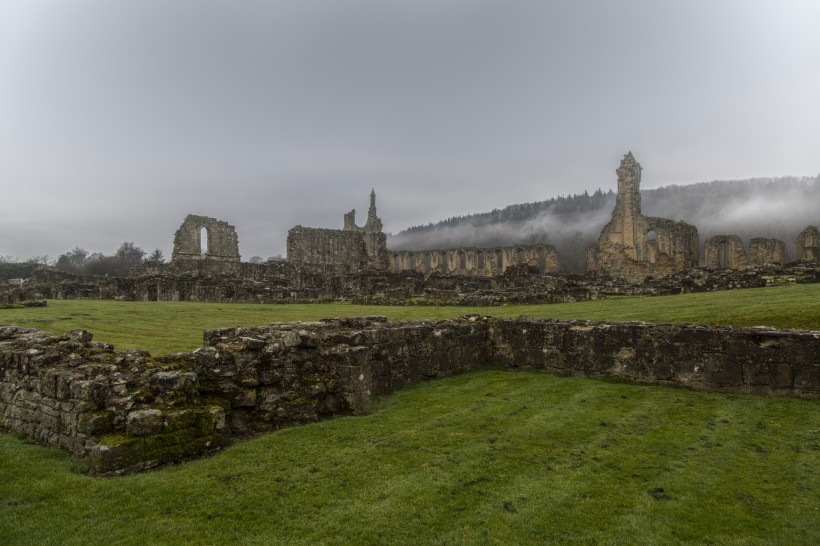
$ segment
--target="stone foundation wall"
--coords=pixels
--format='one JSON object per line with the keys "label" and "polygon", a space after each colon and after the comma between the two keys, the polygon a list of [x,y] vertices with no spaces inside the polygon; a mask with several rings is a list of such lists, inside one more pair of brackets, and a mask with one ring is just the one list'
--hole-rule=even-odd
{"label": "stone foundation wall", "polygon": [[204,275],[177,274],[167,271],[126,278],[84,277],[43,268],[36,271],[31,279],[23,283],[0,285],[0,305],[47,299],[110,299],[148,301],[191,301],[232,303],[307,303],[342,299],[371,304],[424,305],[497,305],[505,303],[551,303],[603,299],[612,294],[659,295],[767,286],[772,284],[818,282],[820,276],[815,263],[755,266],[732,270],[688,269],[663,277],[647,277],[638,282],[606,275],[568,275],[557,273],[541,273],[532,265],[512,265],[500,276],[488,277],[472,275],[434,273],[427,275],[419,271],[364,271],[348,272],[342,266],[311,266],[284,261],[276,261],[263,264],[242,263],[238,275]]}
{"label": "stone foundation wall", "polygon": [[42,444],[58,446],[90,460],[91,471],[102,476],[133,472],[217,450],[230,438],[339,415],[368,413],[373,396],[386,395],[414,383],[470,371],[492,362],[510,369],[540,369],[556,373],[622,379],[641,383],[676,385],[705,390],[812,397],[820,397],[820,331],[784,331],[761,328],[732,329],[692,325],[539,320],[501,320],[471,316],[460,319],[412,323],[388,323],[381,317],[333,319],[315,323],[276,324],[257,328],[232,328],[207,331],[204,346],[192,352],[153,357],[141,351],[117,352],[108,344],[92,343],[90,333],[79,330],[60,336],[14,327],[0,327],[0,427],[22,434]]}

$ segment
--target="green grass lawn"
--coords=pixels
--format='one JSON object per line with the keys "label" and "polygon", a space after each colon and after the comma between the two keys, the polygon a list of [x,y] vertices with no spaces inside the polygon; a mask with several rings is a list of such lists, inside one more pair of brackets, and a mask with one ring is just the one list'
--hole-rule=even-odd
{"label": "green grass lawn", "polygon": [[[379,400],[371,414],[286,429],[241,442],[212,457],[123,478],[94,478],[83,473],[86,463],[59,450],[43,448],[9,434],[0,434],[0,544],[738,544],[820,544],[820,413],[817,400],[705,393],[669,388],[489,369],[444,380],[424,383]],[[652,298],[631,298],[574,304],[477,308],[413,307],[403,308],[332,305],[251,305],[174,302],[52,301],[47,308],[0,310],[0,321],[58,332],[84,327],[119,348],[144,347],[155,353],[191,349],[201,344],[201,331],[206,328],[380,313],[394,320],[418,320],[476,313],[493,315],[620,320],[675,321],[820,329],[820,285],[795,286]]]}
{"label": "green grass lawn", "polygon": [[183,302],[122,302],[110,300],[50,300],[47,307],[0,310],[0,324],[13,324],[61,333],[76,328],[84,328],[93,333],[96,341],[112,342],[118,349],[143,348],[156,354],[191,350],[202,345],[202,333],[205,329],[232,326],[255,326],[273,322],[308,321],[331,317],[371,315],[385,315],[392,321],[450,318],[475,313],[497,317],[516,317],[523,315],[540,318],[685,322],[746,326],[766,325],[777,327],[820,329],[820,283],[777,287],[658,297],[635,297],[563,304],[511,305],[496,307],[401,307],[352,305],[347,303],[294,305],[226,304]]}
{"label": "green grass lawn", "polygon": [[7,435],[0,435],[0,536],[5,544],[616,544],[817,544],[820,540],[820,419],[816,401],[714,394],[523,372],[487,370],[422,384],[381,400],[370,416],[344,418],[283,430],[239,443],[214,456],[140,475],[106,479],[78,473],[80,462],[59,451],[41,448]]}

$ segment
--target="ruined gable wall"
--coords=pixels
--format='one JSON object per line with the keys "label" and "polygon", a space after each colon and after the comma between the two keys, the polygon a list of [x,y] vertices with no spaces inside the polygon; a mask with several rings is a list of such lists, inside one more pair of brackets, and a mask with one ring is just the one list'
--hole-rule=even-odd
{"label": "ruined gable wall", "polygon": [[[214,274],[237,272],[240,262],[240,256],[238,246],[238,237],[234,226],[214,218],[195,215],[188,215],[175,234],[171,265],[173,270],[209,275]],[[202,234],[203,228],[207,235],[207,248],[202,253]]]}

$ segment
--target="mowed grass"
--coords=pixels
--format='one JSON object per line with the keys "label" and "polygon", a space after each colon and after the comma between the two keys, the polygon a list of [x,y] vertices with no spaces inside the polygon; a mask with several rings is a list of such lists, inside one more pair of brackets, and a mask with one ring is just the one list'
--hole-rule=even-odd
{"label": "mowed grass", "polygon": [[330,317],[384,315],[391,321],[422,320],[456,317],[474,313],[499,317],[519,317],[629,321],[636,320],[655,322],[686,322],[742,326],[763,325],[784,328],[820,329],[820,283],[777,287],[658,297],[637,297],[562,304],[528,305],[507,305],[495,307],[448,307],[426,306],[401,307],[352,305],[348,303],[291,305],[229,304],[184,302],[122,302],[110,300],[50,300],[47,307],[0,310],[0,324],[12,324],[46,330],[59,334],[75,328],[83,328],[93,333],[96,341],[113,343],[118,349],[143,348],[155,354],[193,350],[202,345],[202,333],[205,329],[235,326],[255,326],[274,322],[313,321]]}
{"label": "mowed grass", "polygon": [[[379,400],[372,413],[287,429],[238,443],[211,457],[124,478],[95,478],[84,474],[86,463],[59,450],[43,448],[9,434],[0,434],[0,544],[784,544],[820,544],[820,413],[817,400],[705,393],[542,374],[487,369],[445,380],[424,383]],[[480,308],[368,307],[345,304],[292,306],[209,304],[177,302],[50,301],[47,308],[0,310],[0,321],[62,332],[83,327],[119,348],[142,347],[156,353],[196,348],[205,328],[371,314],[385,314],[392,320],[420,320],[469,314],[617,320],[675,321],[754,326],[820,328],[820,285],[796,286],[653,298],[629,298],[577,304]]]}
{"label": "mowed grass", "polygon": [[80,462],[59,451],[37,447],[8,435],[0,435],[0,538],[4,544],[614,544],[820,544],[820,423],[816,400],[723,395],[522,372],[486,370],[445,380],[421,384],[384,399],[369,416],[343,418],[279,431],[237,444],[214,456],[143,474],[119,478],[93,478],[79,472]]}

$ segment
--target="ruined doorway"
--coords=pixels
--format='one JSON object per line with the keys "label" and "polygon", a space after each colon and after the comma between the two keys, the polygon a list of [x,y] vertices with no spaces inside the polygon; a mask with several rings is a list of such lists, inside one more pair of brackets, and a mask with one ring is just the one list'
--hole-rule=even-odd
{"label": "ruined doorway", "polygon": [[729,245],[727,241],[721,241],[718,246],[717,258],[717,264],[719,269],[729,269]]}

